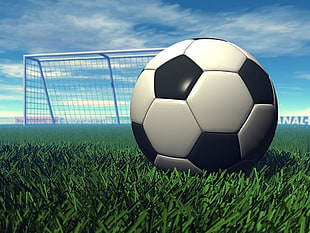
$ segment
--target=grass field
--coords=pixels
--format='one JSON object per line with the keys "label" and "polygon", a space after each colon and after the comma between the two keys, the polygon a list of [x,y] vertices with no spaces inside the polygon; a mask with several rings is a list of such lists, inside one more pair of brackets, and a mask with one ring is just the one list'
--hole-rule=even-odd
{"label": "grass field", "polygon": [[145,157],[138,149],[129,126],[11,126],[0,126],[0,232],[153,232],[275,232],[310,233],[310,151],[309,126],[279,126],[273,142],[263,159],[250,172],[226,174],[226,171],[194,176],[176,171],[168,172],[157,169],[147,161]]}

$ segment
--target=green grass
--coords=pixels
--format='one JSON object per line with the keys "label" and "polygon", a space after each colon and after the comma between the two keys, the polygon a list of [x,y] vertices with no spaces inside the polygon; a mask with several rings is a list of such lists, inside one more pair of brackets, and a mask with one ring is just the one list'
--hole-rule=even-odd
{"label": "green grass", "polygon": [[42,127],[2,126],[0,130],[0,232],[166,232],[296,232],[301,233],[310,231],[310,190],[309,127],[280,126],[270,148],[262,160],[248,173],[235,173],[217,172],[201,176],[177,171],[168,172],[157,169],[147,161],[145,156],[138,150],[129,126],[67,126],[63,127],[46,126]]}

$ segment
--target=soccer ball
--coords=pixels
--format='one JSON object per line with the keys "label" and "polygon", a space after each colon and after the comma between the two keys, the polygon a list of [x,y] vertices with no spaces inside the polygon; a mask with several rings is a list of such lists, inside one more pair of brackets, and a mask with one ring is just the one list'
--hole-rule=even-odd
{"label": "soccer ball", "polygon": [[249,169],[261,158],[268,148],[273,138],[277,124],[278,112],[276,93],[272,83],[267,73],[259,62],[246,51],[232,43],[222,40],[210,38],[200,38],[182,41],[171,46],[162,51],[148,63],[138,78],[133,91],[130,112],[132,130],[137,143],[150,162],[162,169],[171,169],[175,168],[180,171],[189,170],[194,173],[202,174],[203,170],[210,172],[227,169],[229,172]]}

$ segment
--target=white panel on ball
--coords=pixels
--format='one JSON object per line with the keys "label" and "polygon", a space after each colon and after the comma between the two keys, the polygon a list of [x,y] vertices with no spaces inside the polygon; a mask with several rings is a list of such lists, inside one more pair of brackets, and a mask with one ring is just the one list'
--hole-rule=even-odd
{"label": "white panel on ball", "polygon": [[154,90],[154,75],[155,71],[151,70],[144,70],[140,75],[137,82],[136,82],[131,99],[130,114],[131,120],[137,123],[142,123],[148,109],[155,97]]}
{"label": "white panel on ball", "polygon": [[188,106],[184,100],[159,99],[155,99],[149,109],[147,113],[143,124],[147,137],[156,151],[161,154],[174,156],[177,157],[186,157],[190,151],[199,136],[201,131]]}
{"label": "white panel on ball", "polygon": [[224,41],[211,39],[200,39],[191,44],[185,52],[185,54],[189,57],[201,67],[204,71],[210,70],[214,70],[229,71],[238,72],[240,68],[246,59],[246,56],[238,49],[234,46]]}
{"label": "white panel on ball", "polygon": [[238,74],[230,72],[212,71],[208,71],[203,73],[195,85],[187,99],[189,106],[203,131],[211,132],[228,133],[237,132],[245,121],[253,106],[253,100],[246,86]]}
{"label": "white panel on ball", "polygon": [[260,145],[264,138],[270,130],[270,128],[274,122],[275,114],[275,110],[273,105],[267,104],[255,104],[247,120],[239,132],[238,135],[240,146],[241,158],[243,158],[245,154],[251,154],[251,152],[257,149]]}
{"label": "white panel on ball", "polygon": [[257,60],[257,59],[248,52],[245,50],[234,44],[233,43],[227,42],[228,43],[233,46],[237,48],[245,54],[247,58],[248,58],[253,61],[258,65],[267,73],[267,72],[264,68]]}
{"label": "white panel on ball", "polygon": [[155,159],[154,164],[158,167],[162,168],[163,169],[171,169],[175,167],[178,171],[186,171],[189,169],[193,172],[198,174],[202,174],[202,170],[197,167],[191,162],[188,159],[171,157],[165,156],[158,154]]}
{"label": "white panel on ball", "polygon": [[186,49],[194,40],[186,40],[177,43],[167,48],[163,51],[161,52],[155,57],[146,65],[145,69],[156,69],[166,62],[176,57],[176,56],[184,54],[184,52]]}

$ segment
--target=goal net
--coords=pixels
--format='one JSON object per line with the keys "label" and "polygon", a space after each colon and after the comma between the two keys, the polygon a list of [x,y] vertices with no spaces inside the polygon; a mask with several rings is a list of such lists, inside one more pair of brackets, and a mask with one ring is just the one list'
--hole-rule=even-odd
{"label": "goal net", "polygon": [[141,49],[139,50],[124,50],[71,53],[38,54],[24,55],[24,124],[115,124],[130,123],[130,100],[133,88],[137,78],[144,67],[161,49]]}

